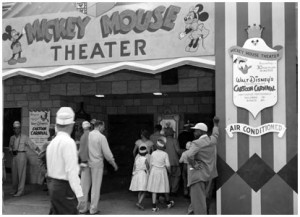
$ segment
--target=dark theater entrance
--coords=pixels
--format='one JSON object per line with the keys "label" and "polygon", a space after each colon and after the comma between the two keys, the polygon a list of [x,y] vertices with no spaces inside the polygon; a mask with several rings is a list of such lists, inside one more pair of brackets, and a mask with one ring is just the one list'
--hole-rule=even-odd
{"label": "dark theater entrance", "polygon": [[128,190],[130,184],[132,172],[133,164],[134,160],[132,152],[136,141],[140,138],[140,133],[141,129],[145,129],[149,131],[150,135],[152,133],[154,124],[154,118],[152,114],[133,114],[131,115],[108,115],[108,123],[106,128],[108,141],[112,152],[118,165],[119,169],[117,172],[114,172],[112,167],[106,162],[105,166],[106,168],[106,176],[103,180],[102,192],[109,191],[107,192],[122,190]]}

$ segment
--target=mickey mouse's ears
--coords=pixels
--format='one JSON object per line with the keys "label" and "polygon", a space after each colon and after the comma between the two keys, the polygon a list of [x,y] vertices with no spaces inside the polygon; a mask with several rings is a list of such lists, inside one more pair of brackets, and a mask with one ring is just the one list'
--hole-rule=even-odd
{"label": "mickey mouse's ears", "polygon": [[12,28],[9,24],[7,27],[6,25],[5,31],[9,33],[10,32],[12,31]]}

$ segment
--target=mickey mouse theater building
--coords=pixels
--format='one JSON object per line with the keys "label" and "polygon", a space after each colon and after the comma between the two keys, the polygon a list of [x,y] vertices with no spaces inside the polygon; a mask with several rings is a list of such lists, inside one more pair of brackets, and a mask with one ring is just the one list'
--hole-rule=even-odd
{"label": "mickey mouse theater building", "polygon": [[[47,137],[47,130],[50,124],[55,122],[55,115],[60,106],[71,106],[76,112],[75,141],[80,135],[80,124],[83,120],[100,119],[106,122],[106,133],[113,152],[120,166],[121,176],[126,180],[132,165],[131,153],[140,129],[145,128],[152,132],[155,124],[159,123],[172,126],[178,135],[186,123],[206,122],[210,129],[212,117],[216,114],[220,119],[220,137],[218,143],[217,165],[219,174],[216,189],[216,214],[298,214],[297,157],[298,126],[297,45],[298,28],[297,19],[297,2],[268,2],[258,3],[192,2],[92,3],[22,3],[14,4],[2,17],[2,72],[4,117],[3,128],[3,150],[7,150],[9,138],[12,134],[12,124],[17,118],[22,124],[22,132],[27,133],[40,147]],[[39,169],[34,155],[28,151],[29,164],[27,174],[28,183],[38,183]],[[10,160],[7,158],[6,167],[10,169]],[[106,167],[106,175],[110,176],[110,170]],[[124,189],[129,186],[125,182]]]}

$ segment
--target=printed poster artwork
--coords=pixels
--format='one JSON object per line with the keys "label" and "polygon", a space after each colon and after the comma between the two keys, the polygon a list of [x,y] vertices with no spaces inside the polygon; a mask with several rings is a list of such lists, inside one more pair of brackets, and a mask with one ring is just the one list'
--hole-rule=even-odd
{"label": "printed poster artwork", "polygon": [[44,145],[47,140],[49,136],[50,118],[50,111],[30,111],[29,114],[29,137],[40,149]]}
{"label": "printed poster artwork", "polygon": [[247,29],[250,38],[246,40],[243,47],[234,46],[230,48],[229,52],[233,58],[233,101],[236,106],[244,108],[251,112],[255,119],[260,111],[267,107],[274,106],[277,102],[277,94],[278,90],[277,79],[277,62],[282,56],[282,48],[280,45],[275,49],[270,48],[260,36],[263,29],[261,26],[254,25],[253,27]]}

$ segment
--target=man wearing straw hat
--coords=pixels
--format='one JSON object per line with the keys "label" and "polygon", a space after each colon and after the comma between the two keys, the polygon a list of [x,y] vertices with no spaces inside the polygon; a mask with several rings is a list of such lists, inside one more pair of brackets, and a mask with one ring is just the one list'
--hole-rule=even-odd
{"label": "man wearing straw hat", "polygon": [[27,135],[21,133],[21,124],[18,120],[13,123],[14,135],[10,137],[9,150],[13,157],[12,160],[12,178],[13,190],[11,194],[16,197],[22,196],[24,193],[25,183],[26,177],[26,173],[27,157],[26,152],[28,147],[35,151],[37,153],[39,152],[39,148],[31,141]]}
{"label": "man wearing straw hat", "polygon": [[[206,190],[207,184],[212,178],[216,160],[215,151],[219,134],[218,126],[219,120],[217,117],[214,117],[213,122],[214,122],[214,126],[212,134],[210,137],[206,134],[208,130],[206,124],[202,123],[198,123],[191,129],[194,129],[194,135],[196,139],[192,143],[190,149],[185,152],[187,157],[188,163],[188,187],[190,187],[190,191],[191,203],[188,212],[189,214],[193,213],[198,215],[201,214],[207,214],[206,195]],[[192,168],[195,161],[200,163],[200,168]]]}
{"label": "man wearing straw hat", "polygon": [[46,158],[47,162],[47,169],[48,175],[47,179],[51,205],[51,210],[52,214],[77,214],[78,212],[77,208],[80,209],[84,206],[83,193],[80,183],[77,150],[75,142],[70,136],[73,130],[74,124],[74,111],[69,107],[61,107],[56,114],[56,123],[57,135],[50,143],[47,148]]}

